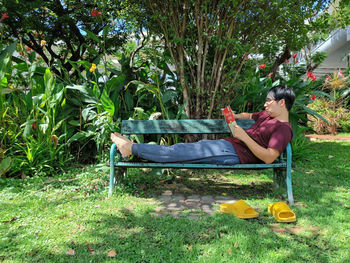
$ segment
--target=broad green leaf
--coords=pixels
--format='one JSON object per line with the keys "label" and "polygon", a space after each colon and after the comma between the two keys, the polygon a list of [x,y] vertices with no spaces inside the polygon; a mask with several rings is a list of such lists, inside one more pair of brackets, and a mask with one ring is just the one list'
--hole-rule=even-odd
{"label": "broad green leaf", "polygon": [[17,44],[17,41],[16,41],[11,44],[5,49],[7,53],[8,53],[11,57],[14,52],[15,52]]}
{"label": "broad green leaf", "polygon": [[77,90],[84,94],[88,94],[87,95],[91,94],[91,93],[88,88],[84,85],[69,85],[65,87],[68,89]]}
{"label": "broad green leaf", "polygon": [[126,90],[125,95],[125,102],[129,111],[133,108],[134,104],[133,103],[133,97],[130,92],[129,90],[130,89]]}
{"label": "broad green leaf", "polygon": [[10,169],[12,161],[11,157],[7,157],[3,159],[2,159],[0,163],[0,175],[3,175],[4,174]]}
{"label": "broad green leaf", "polygon": [[170,100],[176,97],[177,93],[175,90],[169,90],[165,91],[162,97],[162,103],[164,104],[168,102]]}
{"label": "broad green leaf", "polygon": [[102,93],[102,95],[100,99],[100,100],[105,111],[108,111],[112,117],[114,114],[114,104],[113,102],[109,97],[106,91],[106,89],[104,89]]}
{"label": "broad green leaf", "polygon": [[109,32],[110,28],[109,24],[108,24],[104,27],[102,35],[104,40],[105,38],[106,40],[106,38]]}
{"label": "broad green leaf", "polygon": [[93,89],[92,90],[95,97],[96,98],[100,98],[101,94],[101,92],[99,86],[98,87],[97,83],[93,82],[91,83],[94,83]]}
{"label": "broad green leaf", "polygon": [[100,41],[97,35],[90,31],[86,29],[83,30],[87,33],[87,35],[88,37],[93,40],[97,43],[101,42]]}
{"label": "broad green leaf", "polygon": [[113,92],[117,92],[118,94],[123,87],[123,85],[122,85],[126,78],[126,75],[123,74],[117,77],[114,77],[106,82],[107,90],[108,93]]}
{"label": "broad green leaf", "polygon": [[327,123],[329,122],[321,115],[315,111],[300,103],[296,102],[296,105],[297,103],[299,107],[300,106],[309,114],[319,118]]}
{"label": "broad green leaf", "polygon": [[66,121],[66,120],[68,117],[58,122],[53,129],[52,132],[53,133],[60,128],[64,121]]}
{"label": "broad green leaf", "polygon": [[23,134],[23,138],[26,138],[30,136],[31,134],[32,128],[32,124],[38,121],[35,119],[31,119],[33,120],[29,120],[21,125],[22,128],[24,126]]}
{"label": "broad green leaf", "polygon": [[73,142],[81,139],[85,139],[90,137],[92,135],[84,131],[80,131],[82,132],[79,132],[73,135],[67,142],[69,144]]}
{"label": "broad green leaf", "polygon": [[82,116],[85,122],[86,121],[90,119],[89,115],[90,116],[91,115],[96,116],[96,113],[92,110],[95,108],[91,107],[89,107],[84,109],[83,108],[82,115]]}
{"label": "broad green leaf", "polygon": [[51,94],[54,88],[54,78],[52,74],[51,73],[49,68],[47,68],[44,75],[45,91],[46,96],[49,97]]}
{"label": "broad green leaf", "polygon": [[68,123],[73,126],[79,127],[80,125],[80,121],[76,120],[70,120]]}
{"label": "broad green leaf", "polygon": [[85,69],[89,70],[91,68],[92,64],[91,62],[85,61],[78,61],[77,64],[80,64],[84,66],[85,68]]}

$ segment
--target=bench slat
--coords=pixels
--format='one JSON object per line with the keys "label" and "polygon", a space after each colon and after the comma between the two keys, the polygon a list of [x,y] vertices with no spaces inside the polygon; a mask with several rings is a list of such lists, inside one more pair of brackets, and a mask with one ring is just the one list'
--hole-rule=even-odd
{"label": "bench slat", "polygon": [[190,169],[263,169],[276,168],[285,167],[288,165],[285,163],[260,164],[246,164],[226,165],[204,164],[195,164],[173,163],[151,163],[143,162],[145,163],[133,162],[118,162],[114,165],[117,167],[132,168],[167,168]]}
{"label": "bench slat", "polygon": [[[190,119],[186,120],[123,120],[121,133],[126,135],[131,134],[215,134],[230,133],[229,129],[225,120],[223,119]],[[237,119],[237,124],[244,129],[248,129],[255,121],[251,119]]]}

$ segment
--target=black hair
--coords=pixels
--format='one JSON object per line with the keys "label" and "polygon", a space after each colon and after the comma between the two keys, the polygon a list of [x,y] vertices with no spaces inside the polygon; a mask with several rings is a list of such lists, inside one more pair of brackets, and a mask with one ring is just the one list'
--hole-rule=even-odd
{"label": "black hair", "polygon": [[291,109],[294,103],[295,99],[295,94],[292,88],[287,87],[287,85],[277,85],[279,86],[272,87],[268,92],[266,97],[270,99],[274,99],[276,101],[283,99],[285,100],[285,104],[288,111]]}

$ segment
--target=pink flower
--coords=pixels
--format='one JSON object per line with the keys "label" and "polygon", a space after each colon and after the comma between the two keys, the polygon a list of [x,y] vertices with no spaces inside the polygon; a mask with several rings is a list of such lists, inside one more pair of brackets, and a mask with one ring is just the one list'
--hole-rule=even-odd
{"label": "pink flower", "polygon": [[102,15],[101,12],[96,9],[93,9],[91,13],[91,16],[96,17],[98,17]]}
{"label": "pink flower", "polygon": [[287,58],[284,62],[285,63],[289,63],[290,62]]}
{"label": "pink flower", "polygon": [[245,58],[245,62],[246,61],[249,59],[249,55],[248,54]]}
{"label": "pink flower", "polygon": [[5,13],[2,13],[2,15],[0,21],[2,21],[10,17]]}
{"label": "pink flower", "polygon": [[343,73],[339,68],[338,72],[339,76],[343,78],[344,78],[344,74]]}
{"label": "pink flower", "polygon": [[266,76],[269,78],[271,78],[273,76],[273,72],[271,72]]}
{"label": "pink flower", "polygon": [[327,81],[330,81],[331,79],[331,77],[327,75],[326,78]]}
{"label": "pink flower", "polygon": [[292,57],[294,58],[298,57],[297,56],[296,52],[295,55],[294,53]]}
{"label": "pink flower", "polygon": [[259,64],[259,69],[265,69],[266,65],[264,64],[260,65]]}
{"label": "pink flower", "polygon": [[312,94],[310,95],[310,99],[314,101],[316,99],[316,95]]}
{"label": "pink flower", "polygon": [[311,81],[314,81],[318,78],[312,73],[314,72],[307,72],[307,77],[311,79],[313,80]]}

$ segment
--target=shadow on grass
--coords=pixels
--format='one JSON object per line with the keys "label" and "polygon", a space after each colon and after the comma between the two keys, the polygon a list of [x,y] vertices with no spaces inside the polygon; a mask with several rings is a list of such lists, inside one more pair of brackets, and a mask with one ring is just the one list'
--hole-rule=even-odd
{"label": "shadow on grass", "polygon": [[[110,261],[133,262],[333,262],[350,262],[350,256],[343,240],[347,236],[337,229],[347,225],[348,217],[344,216],[349,210],[340,200],[341,195],[345,196],[344,200],[349,200],[350,144],[330,142],[319,142],[311,145],[313,152],[309,157],[312,161],[298,161],[293,173],[294,196],[297,204],[293,209],[297,213],[298,222],[291,224],[277,224],[264,208],[257,220],[241,220],[229,215],[216,213],[209,217],[203,217],[197,220],[182,218],[177,219],[165,216],[152,216],[153,209],[145,209],[138,211],[119,204],[118,193],[112,198],[104,200],[99,195],[85,201],[112,202],[122,208],[112,209],[94,208],[94,215],[84,217],[83,213],[71,220],[77,224],[77,228],[85,225],[85,229],[78,233],[66,234],[66,239],[58,241],[54,247],[46,245],[37,246],[38,239],[45,244],[44,240],[54,238],[50,228],[37,236],[29,226],[24,225],[6,232],[7,239],[0,239],[0,261],[47,262],[106,262]],[[267,203],[263,200],[270,195],[275,197],[272,181],[260,180],[257,173],[255,183],[242,184],[238,175],[224,180],[209,176],[203,177],[183,176],[180,180],[174,179],[169,185],[165,182],[153,185],[154,189],[163,189],[173,185],[190,189],[191,193],[203,194],[228,193],[257,201],[261,207],[267,208]],[[85,200],[73,200],[64,196],[57,200],[47,201],[46,206],[53,210],[59,205],[77,205]],[[72,186],[73,190],[81,184],[75,180],[53,183],[52,187],[56,189]],[[44,207],[34,207],[24,216],[37,216],[38,220],[37,224],[44,224],[39,220]],[[23,203],[17,203],[18,209],[28,209],[30,200],[23,200]],[[338,235],[338,238],[327,237],[322,228]],[[277,232],[289,229],[305,228],[299,233],[289,232]],[[112,249],[118,254],[113,258],[106,256]],[[74,249],[75,256],[65,255],[68,249]],[[69,209],[63,215],[55,214],[58,219],[67,217]],[[309,225],[316,226],[316,231],[308,231]],[[10,207],[12,201],[7,201],[0,204]],[[14,222],[2,223],[1,229]],[[33,186],[33,189],[41,189],[43,186]],[[74,197],[75,191],[67,196]],[[13,254],[17,249],[21,254]],[[19,187],[14,192],[21,191]]]}
{"label": "shadow on grass", "polygon": [[[83,220],[79,223],[90,227],[82,233],[79,238],[72,236],[62,244],[56,243],[59,248],[65,247],[74,250],[75,255],[71,256],[64,253],[52,250],[45,250],[33,247],[25,256],[26,262],[106,262],[110,261],[133,262],[317,262],[329,262],[329,253],[338,250],[336,246],[319,241],[320,236],[316,233],[308,236],[288,234],[281,235],[271,230],[268,224],[273,222],[270,218],[264,217],[253,220],[240,220],[229,215],[217,214],[200,220],[176,219],[169,217],[152,217],[148,211],[140,214],[126,209],[121,209],[117,214],[104,212],[95,213],[98,220]],[[19,230],[14,241],[19,249],[21,245],[20,237],[23,231]],[[107,256],[112,249],[117,253],[113,259]]]}

